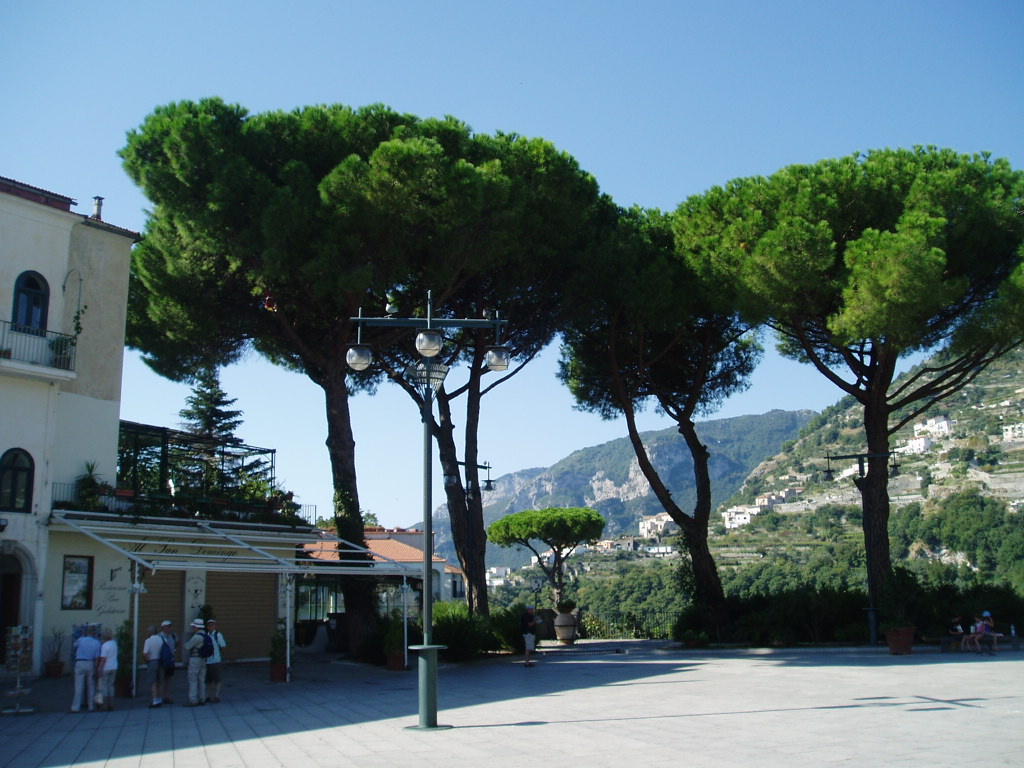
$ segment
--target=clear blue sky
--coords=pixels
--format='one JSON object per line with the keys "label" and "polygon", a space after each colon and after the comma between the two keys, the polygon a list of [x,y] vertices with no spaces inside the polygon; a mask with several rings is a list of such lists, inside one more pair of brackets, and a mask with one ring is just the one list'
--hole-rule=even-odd
{"label": "clear blue sky", "polygon": [[[1024,169],[1024,4],[1018,2],[883,1],[671,2],[388,2],[224,0],[168,4],[117,0],[80,4],[39,0],[9,4],[0,15],[0,111],[0,174],[76,198],[79,213],[90,213],[93,195],[105,196],[105,220],[142,231],[147,202],[123,172],[116,154],[128,132],[159,104],[216,95],[256,112],[322,103],[383,104],[422,116],[454,115],[481,132],[505,131],[547,138],[576,158],[619,203],[672,209],[686,197],[728,180],[872,148],[935,144],[966,152],[989,151]],[[251,444],[277,448],[279,477],[301,500],[329,513],[331,494],[321,392],[307,380],[254,359],[223,371],[222,385],[245,415],[238,435]],[[480,458],[494,464],[496,474],[550,464],[576,449],[624,436],[624,425],[577,412],[554,377],[556,354],[551,351],[484,400]],[[416,408],[406,396],[385,386],[375,398],[359,397],[354,406],[361,502],[387,525],[407,525],[421,519],[421,432]],[[717,416],[800,408],[820,409],[838,400],[838,391],[810,369],[771,356],[757,373],[749,392],[728,402]],[[188,388],[158,379],[131,354],[125,367],[122,418],[177,427]],[[644,428],[671,426],[651,414]]]}

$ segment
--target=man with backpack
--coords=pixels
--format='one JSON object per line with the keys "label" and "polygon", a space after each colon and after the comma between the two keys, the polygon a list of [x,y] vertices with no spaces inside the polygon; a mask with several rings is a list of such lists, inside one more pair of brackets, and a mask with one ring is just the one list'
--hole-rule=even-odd
{"label": "man with backpack", "polygon": [[211,618],[207,620],[206,630],[213,643],[213,654],[208,658],[206,668],[207,697],[205,701],[211,703],[219,703],[221,687],[221,662],[223,661],[222,650],[227,644],[223,634],[217,628],[216,620]]}
{"label": "man with backpack", "polygon": [[200,706],[205,704],[206,696],[206,671],[207,659],[213,655],[214,650],[213,641],[205,630],[205,623],[200,617],[191,622],[191,627],[196,631],[183,647],[188,655],[188,701],[184,706]]}
{"label": "man with backpack", "polygon": [[173,621],[164,619],[161,623],[160,638],[162,642],[160,659],[161,681],[161,689],[162,703],[171,704],[172,700],[169,696],[169,690],[176,667],[178,637],[173,630]]}
{"label": "man with backpack", "polygon": [[143,654],[147,662],[147,681],[150,687],[152,700],[149,708],[159,708],[165,703],[171,703],[170,699],[165,697],[169,678],[173,675],[174,665],[174,644],[177,637],[170,631],[171,621],[164,621],[162,625],[163,631],[158,631],[157,626],[149,626],[149,635],[143,646]]}

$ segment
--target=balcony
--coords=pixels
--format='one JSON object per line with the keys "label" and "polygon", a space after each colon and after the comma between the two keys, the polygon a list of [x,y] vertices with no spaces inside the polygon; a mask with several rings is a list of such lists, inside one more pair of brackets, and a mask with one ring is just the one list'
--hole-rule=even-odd
{"label": "balcony", "polygon": [[287,525],[314,525],[317,518],[316,505],[299,505],[279,497],[259,498],[236,498],[212,495],[208,498],[187,493],[166,494],[152,493],[136,493],[132,490],[101,485],[95,494],[84,495],[78,483],[54,483],[52,493],[53,508],[85,512],[111,512],[136,519],[152,517],[167,518],[185,518]]}
{"label": "balcony", "polygon": [[77,347],[75,336],[37,329],[5,321],[0,321],[0,360],[9,360],[13,362],[24,363],[74,373]]}

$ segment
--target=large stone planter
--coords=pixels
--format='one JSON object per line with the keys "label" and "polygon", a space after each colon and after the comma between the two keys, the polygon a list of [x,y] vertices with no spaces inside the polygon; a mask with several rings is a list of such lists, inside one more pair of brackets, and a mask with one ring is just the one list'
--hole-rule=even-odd
{"label": "large stone planter", "polygon": [[554,620],[555,635],[557,640],[563,644],[569,645],[573,644],[576,638],[576,620],[572,613],[559,613]]}
{"label": "large stone planter", "polygon": [[886,639],[891,654],[898,655],[908,655],[912,653],[912,646],[914,637],[916,631],[914,627],[905,627],[885,631]]}

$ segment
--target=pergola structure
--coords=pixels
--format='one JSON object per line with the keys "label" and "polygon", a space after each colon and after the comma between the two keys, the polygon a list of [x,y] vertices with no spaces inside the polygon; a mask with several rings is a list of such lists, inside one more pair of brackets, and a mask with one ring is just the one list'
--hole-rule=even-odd
{"label": "pergola structure", "polygon": [[[54,510],[48,523],[54,530],[76,531],[101,543],[133,561],[133,623],[136,628],[135,647],[138,643],[138,602],[143,571],[188,570],[277,574],[289,578],[325,575],[385,577],[417,578],[421,575],[417,564],[398,562],[316,527],[258,524],[200,519],[158,518],[130,518],[116,514]],[[290,669],[292,624],[291,593],[289,589],[287,616],[287,663]],[[310,555],[325,549],[337,554],[329,560]],[[137,659],[133,657],[133,671],[137,669]]]}

